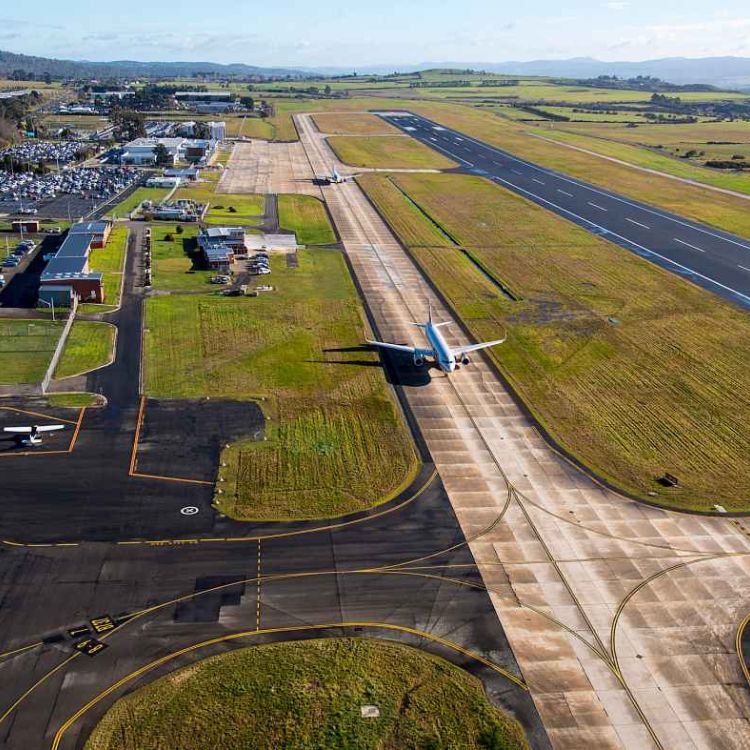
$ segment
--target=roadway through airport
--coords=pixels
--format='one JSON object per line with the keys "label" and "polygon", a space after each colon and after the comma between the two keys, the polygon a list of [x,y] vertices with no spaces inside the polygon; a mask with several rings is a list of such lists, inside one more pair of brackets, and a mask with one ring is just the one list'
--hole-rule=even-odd
{"label": "roadway through airport", "polygon": [[407,134],[457,162],[463,171],[484,176],[550,210],[700,285],[746,307],[750,307],[750,241],[670,213],[518,158],[507,152],[421,116],[404,112],[380,112],[381,117]]}
{"label": "roadway through airport", "polygon": [[[750,541],[745,521],[687,515],[646,506],[608,491],[567,462],[545,442],[490,364],[481,355],[449,377],[432,368],[403,392],[431,454],[480,571],[554,748],[747,748],[750,695],[736,651],[736,629],[750,609]],[[446,337],[452,347],[468,342],[458,324],[354,180],[321,188],[370,312],[376,334],[383,340],[422,346],[419,332],[409,321],[426,319],[429,301],[436,319],[452,321]],[[310,115],[296,115],[297,128],[315,174],[325,174],[337,160]],[[383,354],[388,362],[399,356]]]}

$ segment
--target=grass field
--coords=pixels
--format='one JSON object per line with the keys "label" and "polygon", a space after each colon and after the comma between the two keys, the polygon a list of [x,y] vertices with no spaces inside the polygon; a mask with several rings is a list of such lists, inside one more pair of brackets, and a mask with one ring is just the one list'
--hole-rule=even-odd
{"label": "grass field", "polygon": [[[365,175],[359,179],[397,231],[478,339],[490,339],[507,329],[509,342],[489,353],[540,421],[561,444],[599,474],[636,495],[677,507],[709,510],[717,502],[733,510],[747,509],[750,499],[750,435],[745,427],[750,419],[750,320],[745,312],[614,245],[593,236],[549,212],[481,178],[453,175]],[[432,228],[395,187],[395,183],[456,241],[431,242]],[[522,299],[518,303],[507,299],[466,257],[459,248],[466,248],[487,270]],[[654,481],[667,470],[679,478],[681,489],[664,489]]]}
{"label": "grass field", "polygon": [[[559,128],[551,129],[535,128],[532,132],[541,136],[640,166],[709,185],[750,195],[750,172],[741,172],[718,170],[702,166],[700,162],[709,159],[731,159],[734,154],[743,154],[750,158],[750,147],[731,145],[716,146],[697,143],[656,151],[650,148],[591,137],[565,131]],[[705,154],[699,159],[682,159],[678,158],[680,148],[684,154],[692,151]]]}
{"label": "grass field", "polygon": [[62,330],[63,323],[41,320],[0,319],[0,384],[19,384],[40,382],[44,376]]}
{"label": "grass field", "polygon": [[272,139],[274,134],[273,126],[265,119],[250,117],[236,117],[227,120],[227,128],[226,133],[228,137],[239,137],[241,136],[266,140]]}
{"label": "grass field", "polygon": [[54,374],[56,380],[80,374],[107,364],[113,356],[113,347],[116,328],[106,323],[77,320],[72,327],[59,362]]}
{"label": "grass field", "polygon": [[[109,306],[117,306],[120,302],[124,259],[126,254],[128,238],[128,229],[125,225],[115,224],[112,229],[106,247],[92,250],[90,257],[90,267],[92,272],[100,272],[104,274],[103,280],[105,299],[105,304]],[[101,308],[101,306],[90,306],[93,308]]]}
{"label": "grass field", "polygon": [[54,407],[69,408],[77,408],[96,406],[101,402],[100,398],[97,394],[84,392],[71,392],[69,393],[51,393],[46,395],[46,399],[50,406]]}
{"label": "grass field", "polygon": [[199,253],[196,239],[199,229],[194,225],[184,226],[182,235],[177,232],[175,225],[163,223],[150,224],[152,235],[152,285],[155,289],[167,291],[210,291],[209,279],[216,273],[206,270],[202,270],[199,261]]}
{"label": "grass field", "polygon": [[434,150],[407,136],[331,136],[327,141],[341,161],[352,166],[375,168],[403,168],[448,169],[458,166],[456,163]]}
{"label": "grass field", "polygon": [[408,431],[388,389],[376,354],[360,348],[365,335],[362,309],[340,252],[316,250],[298,252],[299,268],[288,268],[283,257],[271,257],[273,292],[254,298],[227,298],[212,296],[170,296],[150,298],[146,305],[145,369],[147,394],[165,398],[198,398],[259,399],[268,419],[265,442],[241,441],[222,452],[224,493],[216,496],[220,510],[234,517],[266,520],[328,517],[369,507],[389,497],[410,479],[418,464]]}
{"label": "grass field", "polygon": [[390,135],[399,135],[401,131],[381,118],[369,113],[330,114],[320,113],[313,116],[315,124],[322,133],[334,135],[352,135],[367,136]]}
{"label": "grass field", "polygon": [[528,126],[520,125],[468,106],[448,104],[429,104],[414,102],[409,106],[412,110],[526,159],[628,196],[745,237],[750,237],[750,215],[746,199],[708,191],[699,186],[691,186],[666,178],[640,172],[631,168],[547,142],[528,134]]}
{"label": "grass field", "polygon": [[141,204],[144,200],[149,200],[155,203],[159,202],[169,193],[169,189],[165,188],[159,188],[139,187],[129,196],[109,210],[107,215],[110,217],[115,216],[119,218],[125,218]]}
{"label": "grass field", "polygon": [[322,245],[335,243],[337,239],[329,220],[324,204],[318,199],[312,196],[288,194],[278,196],[278,203],[279,225],[281,229],[295,232],[299,243],[306,245]]}
{"label": "grass field", "polygon": [[250,226],[254,226],[259,223],[265,209],[265,196],[256,194],[227,194],[215,192],[216,183],[207,184],[202,182],[193,185],[181,187],[175,193],[174,199],[188,198],[201,203],[209,203],[209,208],[205,216],[205,223],[210,224],[224,224]]}
{"label": "grass field", "polygon": [[[168,748],[195,750],[213,747],[225,750],[273,750],[297,748],[336,750],[387,750],[460,748],[464,750],[524,750],[529,747],[520,724],[490,704],[478,679],[446,661],[410,647],[384,641],[342,638],[260,645],[212,657],[161,678],[117,701],[96,727],[85,746],[85,750],[154,750]],[[361,706],[376,705],[381,715],[376,719],[361,719]]]}

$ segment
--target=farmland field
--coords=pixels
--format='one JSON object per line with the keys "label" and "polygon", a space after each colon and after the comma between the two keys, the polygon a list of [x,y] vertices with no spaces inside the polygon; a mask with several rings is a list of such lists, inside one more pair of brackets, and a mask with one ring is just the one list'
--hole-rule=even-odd
{"label": "farmland field", "polygon": [[455,162],[415,140],[406,136],[333,136],[326,139],[341,161],[354,167],[379,168],[405,168],[448,169],[458,166]]}
{"label": "farmland field", "polygon": [[[604,477],[633,494],[676,507],[709,510],[716,502],[734,510],[746,509],[750,493],[750,437],[745,427],[750,417],[750,322],[745,312],[614,245],[593,236],[549,212],[481,178],[453,175],[366,175],[358,179],[477,338],[490,340],[505,329],[510,336],[507,345],[489,351],[492,358],[546,429],[574,455]],[[430,242],[433,230],[396,187],[404,192],[456,241]],[[511,289],[520,301],[508,300],[467,258],[460,248],[467,250],[495,279]],[[679,477],[682,488],[665,490],[655,480],[667,471]]]}
{"label": "farmland field", "polygon": [[298,242],[305,245],[319,245],[332,244],[336,242],[336,236],[330,223],[324,204],[313,196],[303,195],[286,194],[278,196],[279,225],[281,229],[295,232]]}
{"label": "farmland field", "polygon": [[288,268],[284,258],[271,256],[273,291],[252,299],[173,295],[148,299],[146,306],[145,370],[147,392],[153,397],[259,399],[268,421],[264,442],[241,441],[222,452],[224,492],[216,497],[221,511],[234,517],[266,520],[328,517],[369,507],[389,497],[408,482],[418,466],[409,433],[389,392],[376,354],[360,348],[365,335],[362,309],[340,252],[314,250],[298,252],[299,268]]}
{"label": "farmland field", "polygon": [[62,329],[63,323],[41,320],[0,319],[0,384],[34,383],[41,381],[50,362]]}
{"label": "farmland field", "polygon": [[[521,725],[489,702],[478,679],[444,660],[405,645],[370,639],[335,638],[259,645],[212,657],[167,675],[123,697],[107,712],[86,743],[85,750],[164,749],[196,750],[211,747],[227,750],[277,750],[281,748],[344,748],[364,750],[391,748],[441,748],[523,750],[529,749]],[[373,704],[380,709],[380,719],[362,721],[359,706]]]}
{"label": "farmland field", "polygon": [[55,378],[59,379],[79,374],[107,364],[112,357],[115,332],[115,327],[105,323],[94,322],[77,320],[73,325],[65,345],[64,350],[54,374]]}

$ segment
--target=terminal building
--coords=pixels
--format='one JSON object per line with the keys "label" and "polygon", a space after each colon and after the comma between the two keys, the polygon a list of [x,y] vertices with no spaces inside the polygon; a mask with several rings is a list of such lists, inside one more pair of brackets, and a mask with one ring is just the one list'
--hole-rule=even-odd
{"label": "terminal building", "polygon": [[103,274],[90,271],[89,258],[92,249],[105,247],[111,228],[111,223],[102,221],[75,223],[70,229],[65,239],[55,255],[48,263],[40,278],[39,299],[45,303],[60,306],[71,306],[75,295],[82,302],[103,303],[104,299]]}
{"label": "terminal building", "polygon": [[245,231],[243,227],[233,226],[229,227],[208,227],[198,236],[198,242],[208,268],[221,272],[228,272],[234,263],[236,258],[247,256]]}
{"label": "terminal building", "polygon": [[129,142],[124,146],[120,159],[121,164],[145,166],[155,165],[156,159],[155,148],[159,145],[165,146],[170,162],[170,166],[174,167],[177,162],[186,162],[204,164],[215,152],[217,144],[216,140],[191,139],[180,137],[142,137]]}

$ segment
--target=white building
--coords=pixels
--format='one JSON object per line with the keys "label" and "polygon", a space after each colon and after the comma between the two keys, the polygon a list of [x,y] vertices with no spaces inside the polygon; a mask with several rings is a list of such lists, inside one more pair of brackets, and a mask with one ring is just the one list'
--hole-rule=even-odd
{"label": "white building", "polygon": [[156,159],[154,149],[158,144],[162,144],[166,149],[173,163],[180,158],[185,148],[186,143],[186,139],[177,137],[170,138],[138,138],[130,142],[123,147],[123,152],[121,158],[121,164],[144,165],[154,164]]}
{"label": "white building", "polygon": [[226,127],[224,121],[209,121],[208,124],[209,132],[209,136],[212,140],[221,141],[225,139],[225,135]]}

